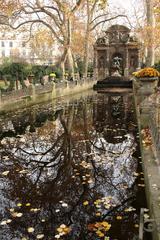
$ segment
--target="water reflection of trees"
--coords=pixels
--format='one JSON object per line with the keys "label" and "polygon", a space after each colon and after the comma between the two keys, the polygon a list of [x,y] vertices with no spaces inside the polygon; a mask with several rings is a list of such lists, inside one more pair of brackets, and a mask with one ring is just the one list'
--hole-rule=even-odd
{"label": "water reflection of trees", "polygon": [[[93,232],[88,231],[87,225],[94,222],[106,220],[113,223],[110,232],[112,238],[125,239],[132,239],[136,234],[136,230],[133,225],[137,222],[137,213],[138,209],[132,209],[125,211],[135,200],[134,187],[135,177],[134,173],[137,168],[137,158],[132,156],[136,151],[136,147],[134,138],[136,129],[135,123],[132,121],[132,129],[128,131],[128,125],[125,125],[125,131],[120,131],[121,128],[128,122],[127,117],[132,110],[129,107],[125,116],[126,122],[122,123],[114,116],[114,120],[110,124],[110,128],[119,123],[119,134],[122,138],[111,138],[115,140],[109,143],[104,126],[106,117],[102,117],[102,122],[100,119],[96,121],[100,114],[96,110],[100,100],[89,98],[88,101],[81,101],[75,104],[71,104],[62,110],[57,112],[56,118],[52,119],[32,133],[25,131],[25,134],[15,138],[4,138],[1,143],[1,166],[2,172],[9,171],[9,173],[1,178],[3,198],[7,200],[5,205],[3,202],[3,213],[0,218],[12,218],[8,208],[14,208],[18,211],[23,213],[22,218],[16,218],[8,225],[6,233],[6,228],[2,228],[1,232],[5,239],[11,239],[17,235],[19,238],[24,236],[34,240],[37,233],[44,233],[46,239],[54,239],[56,228],[63,223],[71,227],[72,231],[65,239],[97,239]],[[102,113],[110,111],[110,106],[102,103],[103,109]],[[27,233],[27,228],[31,226],[35,228],[35,233]],[[124,219],[121,221],[115,220],[117,215],[121,215]],[[102,125],[103,131],[97,130],[97,123]],[[99,199],[103,199],[99,206],[94,203]],[[19,202],[23,203],[21,207],[15,206]],[[88,201],[88,205],[83,205],[84,201]],[[103,197],[110,197],[104,201]],[[30,207],[26,206],[27,203],[30,203]],[[32,209],[39,209],[34,211],[29,211]],[[130,135],[125,136],[126,132]]]}

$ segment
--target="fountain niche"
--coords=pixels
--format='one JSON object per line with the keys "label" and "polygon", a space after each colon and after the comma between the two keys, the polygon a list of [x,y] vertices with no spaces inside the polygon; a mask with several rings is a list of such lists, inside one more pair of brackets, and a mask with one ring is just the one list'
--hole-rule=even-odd
{"label": "fountain niche", "polygon": [[94,77],[98,80],[96,85],[94,85],[94,89],[101,89],[107,87],[125,87],[130,88],[132,87],[131,74],[139,68],[140,68],[140,45],[136,37],[131,35],[130,29],[125,26],[121,25],[113,25],[105,31],[105,36],[98,38],[94,46]]}

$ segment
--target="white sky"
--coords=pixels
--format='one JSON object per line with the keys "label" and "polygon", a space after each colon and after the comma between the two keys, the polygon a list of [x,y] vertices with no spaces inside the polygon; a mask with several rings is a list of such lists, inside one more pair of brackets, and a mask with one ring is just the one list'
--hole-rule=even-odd
{"label": "white sky", "polygon": [[[123,14],[127,15],[130,23],[129,23],[128,27],[133,28],[137,25],[137,19],[143,16],[144,9],[143,0],[108,0],[109,6],[109,7],[111,10],[111,12],[114,12],[118,14]],[[118,18],[117,21],[117,23],[125,24],[126,23],[126,19],[124,18]]]}
{"label": "white sky", "polygon": [[118,7],[121,7],[127,10],[131,10],[133,2],[135,1],[133,0],[109,0],[109,4],[114,5]]}

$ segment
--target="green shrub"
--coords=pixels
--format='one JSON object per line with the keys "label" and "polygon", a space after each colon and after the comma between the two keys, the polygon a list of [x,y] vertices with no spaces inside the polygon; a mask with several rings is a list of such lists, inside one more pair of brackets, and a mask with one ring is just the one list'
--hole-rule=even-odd
{"label": "green shrub", "polygon": [[160,73],[160,61],[157,63],[155,63],[154,68],[158,70]]}

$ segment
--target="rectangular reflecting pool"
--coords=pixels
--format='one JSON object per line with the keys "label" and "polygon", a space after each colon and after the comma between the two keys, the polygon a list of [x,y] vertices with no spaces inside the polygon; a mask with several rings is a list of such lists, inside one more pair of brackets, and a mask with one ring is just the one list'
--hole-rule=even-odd
{"label": "rectangular reflecting pool", "polygon": [[71,100],[60,99],[55,102],[35,106],[2,116],[0,122],[0,149],[1,153],[0,170],[0,240],[11,240],[42,239],[51,240],[57,239],[70,240],[138,240],[140,209],[146,207],[144,188],[144,177],[141,168],[141,157],[139,147],[139,137],[132,94],[101,94],[93,93],[80,96]]}

